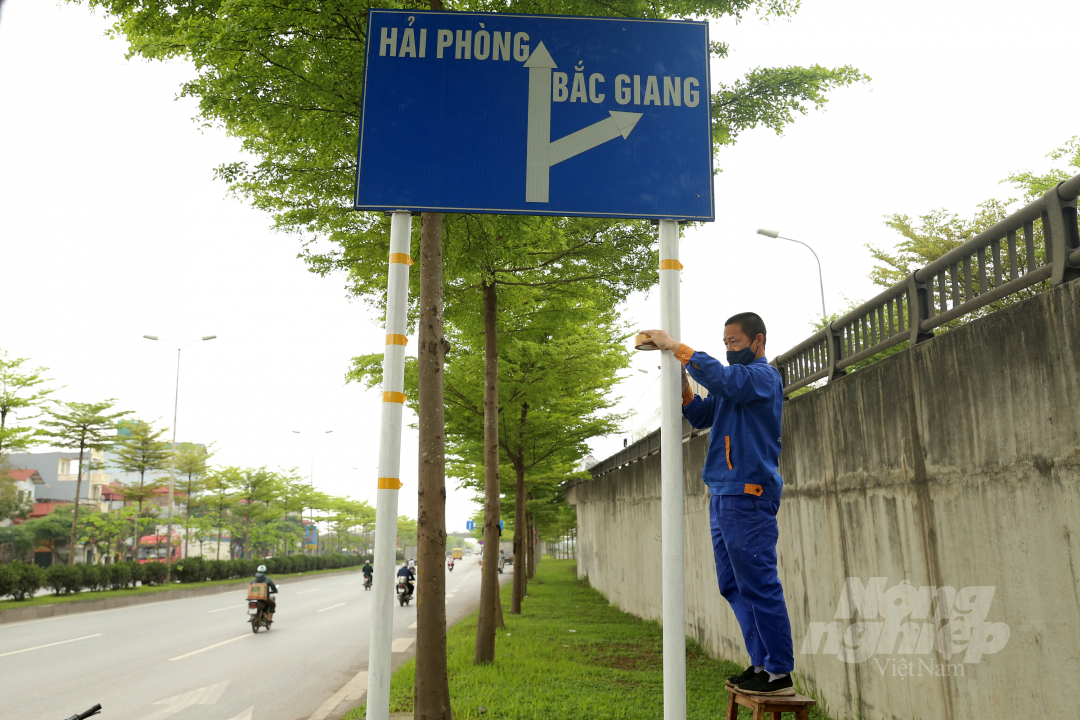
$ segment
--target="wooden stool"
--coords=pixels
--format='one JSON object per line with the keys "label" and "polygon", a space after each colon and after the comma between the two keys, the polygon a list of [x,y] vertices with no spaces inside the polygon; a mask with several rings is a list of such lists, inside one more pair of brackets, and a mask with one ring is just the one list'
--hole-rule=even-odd
{"label": "wooden stool", "polygon": [[816,701],[810,698],[797,694],[789,696],[767,696],[742,694],[737,688],[727,687],[728,699],[725,720],[737,720],[739,705],[749,708],[753,711],[752,720],[768,720],[771,713],[771,720],[781,720],[781,712],[795,713],[797,720],[809,720],[809,708],[815,705]]}

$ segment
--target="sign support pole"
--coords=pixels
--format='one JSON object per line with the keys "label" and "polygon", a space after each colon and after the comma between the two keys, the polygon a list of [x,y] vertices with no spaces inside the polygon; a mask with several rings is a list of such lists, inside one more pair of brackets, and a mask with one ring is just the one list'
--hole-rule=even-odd
{"label": "sign support pole", "polygon": [[404,375],[409,267],[412,263],[410,254],[412,218],[410,212],[398,210],[392,213],[391,221],[386,318],[386,341],[383,364],[383,389],[379,454],[374,560],[373,604],[368,665],[367,720],[389,720],[389,711],[393,622],[393,604],[395,600],[395,559],[398,507],[402,419],[404,400]]}
{"label": "sign support pole", "polygon": [[[684,494],[680,362],[672,352],[662,352],[661,357],[661,489],[663,587],[662,593],[664,720],[686,720],[685,602],[684,537]],[[681,338],[680,299],[679,226],[676,220],[659,220],[661,329],[674,338]]]}

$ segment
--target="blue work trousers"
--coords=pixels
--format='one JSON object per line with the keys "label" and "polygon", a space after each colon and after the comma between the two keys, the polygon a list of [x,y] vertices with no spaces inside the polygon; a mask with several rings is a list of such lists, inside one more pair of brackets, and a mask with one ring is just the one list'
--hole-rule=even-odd
{"label": "blue work trousers", "polygon": [[790,673],[793,669],[793,647],[789,618],[781,585],[778,577],[776,547],[778,532],[776,519],[779,503],[751,495],[715,495],[710,497],[710,515],[712,536],[719,589],[731,606],[740,625],[751,663],[775,674]]}

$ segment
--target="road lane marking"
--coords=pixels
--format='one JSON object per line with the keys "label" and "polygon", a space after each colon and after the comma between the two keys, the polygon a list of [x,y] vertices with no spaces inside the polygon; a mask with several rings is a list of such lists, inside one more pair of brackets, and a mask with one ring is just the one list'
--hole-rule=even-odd
{"label": "road lane marking", "polygon": [[241,606],[236,606],[234,605],[209,611],[207,611],[207,614],[219,612],[227,610],[236,609],[246,607],[246,604]]}
{"label": "road lane marking", "polygon": [[154,704],[166,706],[142,720],[163,720],[188,708],[195,705],[212,705],[217,703],[229,681],[220,683],[195,690],[155,702]]}
{"label": "road lane marking", "polygon": [[409,628],[407,629],[416,629],[417,627],[417,621],[415,621],[407,627]]}
{"label": "road lane marking", "polygon": [[408,650],[414,642],[414,638],[401,638],[392,640],[392,652],[404,652]]}
{"label": "road lane marking", "polygon": [[104,633],[99,633],[90,635],[63,641],[56,642],[9,652],[0,654],[0,657],[8,656],[45,648],[61,645],[101,636]]}
{"label": "road lane marking", "polygon": [[174,661],[186,658],[236,641],[252,635],[251,633],[239,636],[211,645],[198,650],[187,653],[186,654],[169,659],[169,661]]}
{"label": "road lane marking", "polygon": [[318,588],[314,588],[316,589],[311,589],[303,591],[298,592],[297,594],[302,594],[317,591],[320,589]]}
{"label": "road lane marking", "polygon": [[355,705],[366,696],[368,671],[360,671],[357,675],[326,701],[310,716],[308,720],[326,720],[330,715],[343,701],[348,700]]}
{"label": "road lane marking", "polygon": [[250,706],[250,707],[238,714],[229,720],[252,720],[253,716],[254,706]]}
{"label": "road lane marking", "polygon": [[322,612],[336,608],[345,604],[347,603],[343,602],[336,605],[331,606],[317,611],[315,612]]}

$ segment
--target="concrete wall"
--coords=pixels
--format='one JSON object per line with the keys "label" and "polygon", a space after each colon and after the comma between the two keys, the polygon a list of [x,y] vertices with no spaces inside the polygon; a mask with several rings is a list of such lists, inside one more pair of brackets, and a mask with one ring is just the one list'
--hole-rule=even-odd
{"label": "concrete wall", "polygon": [[[779,568],[792,622],[797,671],[819,686],[837,716],[939,720],[1034,717],[1074,720],[1080,716],[1080,282],[1072,282],[969,324],[785,403],[781,468],[786,484],[780,512]],[[571,489],[579,520],[579,572],[622,609],[647,618],[661,617],[659,455],[654,455]],[[717,588],[708,527],[707,490],[700,479],[708,435],[685,443],[687,633],[717,655],[744,663],[746,655],[735,618]]]}

